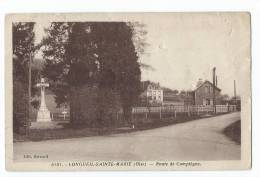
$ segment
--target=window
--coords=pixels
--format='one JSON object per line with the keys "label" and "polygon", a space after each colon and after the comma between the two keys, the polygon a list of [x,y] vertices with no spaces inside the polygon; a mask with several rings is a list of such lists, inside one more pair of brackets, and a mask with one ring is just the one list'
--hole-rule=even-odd
{"label": "window", "polygon": [[210,105],[211,101],[210,103],[210,99],[206,99],[206,105]]}

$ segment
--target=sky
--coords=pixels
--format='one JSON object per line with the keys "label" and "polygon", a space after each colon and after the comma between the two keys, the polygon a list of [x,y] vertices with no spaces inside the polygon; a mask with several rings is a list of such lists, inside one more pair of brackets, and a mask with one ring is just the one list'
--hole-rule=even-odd
{"label": "sky", "polygon": [[[223,14],[219,13],[203,14],[194,14],[176,13],[176,14],[159,18],[143,17],[136,20],[146,25],[144,30],[147,30],[146,41],[149,45],[145,49],[146,54],[140,55],[140,62],[150,65],[155,70],[147,70],[142,68],[141,80],[149,80],[160,83],[160,85],[168,88],[182,90],[190,90],[194,89],[199,78],[206,80],[212,81],[212,68],[216,66],[216,74],[218,78],[218,87],[222,89],[222,93],[233,96],[233,81],[236,80],[237,88],[237,94],[239,94],[245,80],[248,79],[248,67],[249,62],[244,62],[250,60],[250,36],[249,21],[243,16],[236,14]],[[43,29],[49,25],[49,23],[36,23],[35,30],[37,44],[41,40],[44,35]],[[39,52],[38,57],[42,54]]]}

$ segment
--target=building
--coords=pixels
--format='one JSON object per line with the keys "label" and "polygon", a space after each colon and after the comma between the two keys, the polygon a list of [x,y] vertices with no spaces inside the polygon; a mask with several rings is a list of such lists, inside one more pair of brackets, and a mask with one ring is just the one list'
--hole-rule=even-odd
{"label": "building", "polygon": [[[211,82],[207,81],[206,81],[201,84],[193,91],[194,103],[196,105],[213,105],[213,84]],[[220,101],[219,99],[221,91],[221,89],[216,86],[215,87],[215,96],[216,104],[220,104],[219,101]]]}
{"label": "building", "polygon": [[142,81],[142,93],[141,95],[142,103],[159,104],[162,104],[163,102],[163,89],[161,88],[159,83],[156,83],[148,81],[144,81],[143,83]]}
{"label": "building", "polygon": [[150,81],[143,81],[142,84],[142,92],[140,97],[141,99],[141,105],[138,106],[146,106],[149,102],[150,106],[169,106],[180,105],[184,105],[184,99],[179,95],[177,90],[172,90],[168,88],[164,87],[161,87],[159,83],[155,83]]}

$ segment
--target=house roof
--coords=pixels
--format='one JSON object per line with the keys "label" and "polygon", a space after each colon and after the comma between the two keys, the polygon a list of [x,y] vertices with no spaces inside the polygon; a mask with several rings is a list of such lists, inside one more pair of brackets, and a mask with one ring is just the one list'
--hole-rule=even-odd
{"label": "house roof", "polygon": [[161,88],[159,83],[155,83],[150,81],[144,81],[140,84],[142,84],[142,91],[148,90],[147,89],[150,84],[154,89],[160,89]]}
{"label": "house roof", "polygon": [[[213,88],[213,83],[211,83],[211,82],[207,80],[204,82],[193,91],[195,91],[199,89],[201,87],[207,83],[210,83],[208,84],[212,85]],[[215,85],[215,89],[219,91],[221,91],[221,89],[216,86]]]}

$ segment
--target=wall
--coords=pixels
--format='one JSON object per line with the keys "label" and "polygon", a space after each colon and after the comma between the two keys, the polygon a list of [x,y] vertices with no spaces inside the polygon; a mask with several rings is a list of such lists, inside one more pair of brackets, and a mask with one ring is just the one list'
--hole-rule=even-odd
{"label": "wall", "polygon": [[[203,105],[203,99],[208,99],[213,100],[213,88],[212,84],[211,84],[207,82],[204,83],[204,84],[195,91],[195,105]],[[220,91],[217,89],[215,89],[216,104],[220,104],[219,103],[218,97],[220,96]],[[210,89],[206,89],[206,87],[208,88]]]}

